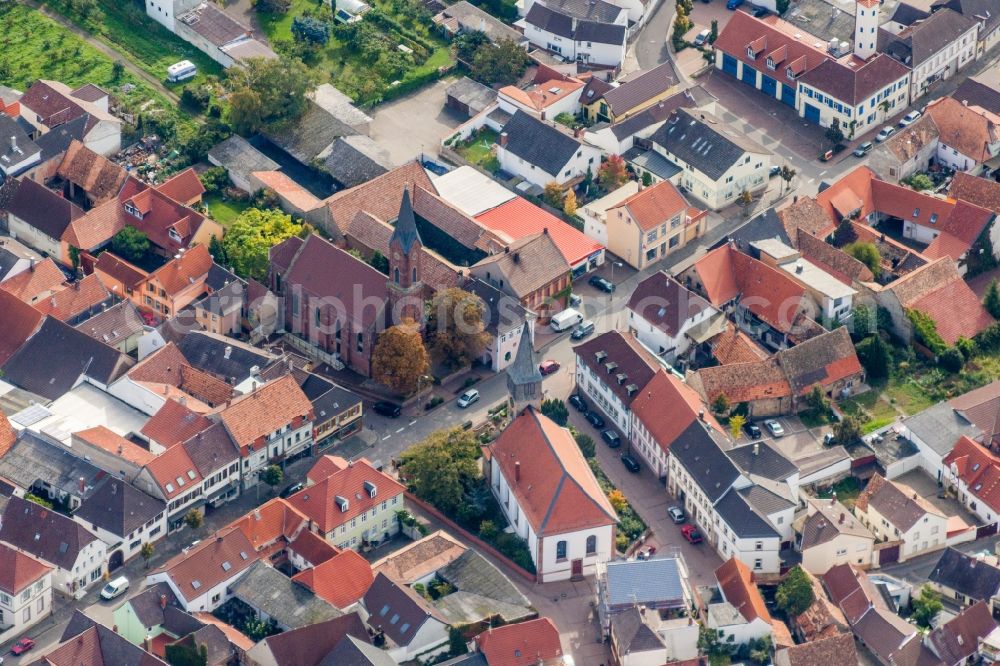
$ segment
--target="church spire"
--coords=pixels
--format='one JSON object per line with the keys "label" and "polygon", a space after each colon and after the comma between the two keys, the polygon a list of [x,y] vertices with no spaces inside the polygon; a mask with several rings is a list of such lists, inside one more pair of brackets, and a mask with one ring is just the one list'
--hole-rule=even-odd
{"label": "church spire", "polygon": [[521,410],[530,405],[539,410],[542,396],[542,376],[539,370],[536,355],[534,351],[532,337],[529,322],[525,321],[515,358],[507,370],[507,382],[510,400],[511,411],[509,416],[512,420]]}
{"label": "church spire", "polygon": [[403,254],[409,255],[414,244],[422,244],[416,223],[410,197],[409,190],[404,189],[398,217],[390,241],[390,246],[397,242]]}

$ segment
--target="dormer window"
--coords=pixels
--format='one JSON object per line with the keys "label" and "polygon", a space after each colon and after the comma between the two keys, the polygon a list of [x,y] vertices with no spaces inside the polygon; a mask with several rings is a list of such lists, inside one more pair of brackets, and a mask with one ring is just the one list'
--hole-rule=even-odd
{"label": "dormer window", "polygon": [[920,214],[920,210],[919,208],[915,208],[912,215],[914,218],[918,218]]}
{"label": "dormer window", "polygon": [[127,202],[124,207],[126,212],[135,217],[141,220],[143,216],[142,212],[137,209],[131,202]]}
{"label": "dormer window", "polygon": [[368,494],[370,498],[376,498],[377,488],[375,484],[369,481],[364,481],[364,489]]}
{"label": "dormer window", "polygon": [[177,242],[181,242],[181,238],[179,234],[176,230],[171,228],[168,232],[168,236],[173,240]]}
{"label": "dormer window", "polygon": [[937,222],[938,218],[938,214],[936,213],[932,213],[930,217],[930,222],[931,224],[935,224]]}
{"label": "dormer window", "polygon": [[786,77],[793,80],[797,78],[798,74],[795,73],[791,67],[787,67],[786,70]]}
{"label": "dormer window", "polygon": [[346,498],[339,495],[335,497],[335,501],[339,508],[342,513],[347,512],[349,508],[349,500]]}
{"label": "dormer window", "polygon": [[753,49],[752,46],[748,46],[747,49],[747,56],[753,59],[757,58],[756,57],[756,54]]}
{"label": "dormer window", "polygon": [[776,65],[775,64],[774,60],[769,56],[766,60],[766,65],[769,70],[774,70]]}

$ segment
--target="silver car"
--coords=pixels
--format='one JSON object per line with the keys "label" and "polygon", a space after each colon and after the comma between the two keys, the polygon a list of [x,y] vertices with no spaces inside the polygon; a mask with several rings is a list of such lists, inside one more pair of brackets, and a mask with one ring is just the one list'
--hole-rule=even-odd
{"label": "silver car", "polygon": [[773,419],[769,419],[764,422],[765,426],[774,438],[782,437],[785,433],[785,432],[782,426],[778,421]]}

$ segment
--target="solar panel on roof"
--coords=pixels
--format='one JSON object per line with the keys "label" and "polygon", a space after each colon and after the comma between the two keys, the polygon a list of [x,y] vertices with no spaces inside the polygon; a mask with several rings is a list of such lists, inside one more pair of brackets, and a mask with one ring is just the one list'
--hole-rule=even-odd
{"label": "solar panel on roof", "polygon": [[10,417],[10,420],[24,427],[28,427],[45,419],[53,414],[41,405],[35,404],[24,409]]}

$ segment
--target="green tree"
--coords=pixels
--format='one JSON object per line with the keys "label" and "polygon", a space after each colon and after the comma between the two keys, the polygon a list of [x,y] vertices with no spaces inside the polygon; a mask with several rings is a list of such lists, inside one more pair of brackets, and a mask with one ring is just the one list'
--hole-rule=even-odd
{"label": "green tree", "polygon": [[928,190],[933,189],[934,183],[930,177],[923,173],[918,173],[913,175],[904,181],[904,184],[917,191]]}
{"label": "green tree", "polygon": [[301,235],[303,226],[292,221],[291,216],[279,210],[265,210],[251,208],[242,212],[230,226],[221,243],[228,264],[240,277],[251,277],[257,280],[264,280],[268,272],[270,248],[291,237]]}
{"label": "green tree", "polygon": [[965,358],[961,351],[956,347],[952,346],[944,350],[938,357],[938,363],[941,368],[952,374],[960,372],[965,364]]}
{"label": "green tree", "polygon": [[203,525],[204,519],[203,513],[196,508],[191,508],[185,515],[183,520],[185,524],[192,529],[198,529]]}
{"label": "green tree", "polygon": [[573,432],[574,438],[584,457],[589,459],[594,457],[596,454],[596,446],[592,437],[585,433]]}
{"label": "green tree", "polygon": [[69,245],[68,252],[74,274],[76,274],[79,268],[80,264],[80,256],[81,252],[80,249],[73,245]]}
{"label": "green tree", "polygon": [[752,640],[750,648],[750,659],[759,664],[766,664],[770,663],[772,648],[772,640],[770,635],[766,635],[758,640]]}
{"label": "green tree", "polygon": [[224,248],[221,242],[216,235],[213,234],[209,243],[209,251],[216,263],[224,266],[228,265],[228,263]]}
{"label": "green tree", "polygon": [[840,248],[855,242],[858,238],[857,233],[850,220],[844,219],[838,225],[835,230],[833,237],[833,245]]}
{"label": "green tree", "polygon": [[389,275],[389,259],[378,250],[375,250],[371,258],[368,262],[373,268],[386,275]]}
{"label": "green tree", "polygon": [[995,277],[989,284],[983,299],[983,305],[990,315],[996,319],[1000,319],[1000,288],[998,288],[998,281]]}
{"label": "green tree", "polygon": [[797,174],[796,170],[791,168],[786,164],[781,167],[780,177],[783,182],[782,193],[786,187],[790,187],[790,184]]}
{"label": "green tree", "polygon": [[834,145],[842,143],[845,139],[845,135],[838,119],[834,119],[830,126],[827,129],[824,136]]}
{"label": "green tree", "polygon": [[431,353],[436,360],[451,370],[467,366],[480,357],[493,337],[484,328],[485,307],[483,301],[475,295],[460,288],[453,287],[437,292],[430,303],[425,332]]}
{"label": "green tree", "polygon": [[650,187],[653,183],[653,179],[652,174],[648,171],[643,171],[642,176],[642,183],[644,187]]}
{"label": "green tree", "polygon": [[287,12],[291,6],[291,0],[252,0],[252,4],[258,12],[271,13],[278,13],[282,14]]}
{"label": "green tree", "polygon": [[473,78],[487,85],[509,85],[515,83],[524,73],[530,61],[526,51],[511,39],[504,38],[493,44],[485,44],[477,48],[472,59],[471,72]]}
{"label": "green tree", "polygon": [[296,119],[306,110],[308,102],[306,95],[316,84],[318,75],[301,61],[282,57],[275,59],[253,58],[242,61],[242,66],[228,69],[225,86],[230,94],[230,122],[240,133],[252,133],[262,126]]}
{"label": "green tree", "polygon": [[458,58],[467,64],[471,63],[478,49],[491,43],[487,35],[481,31],[477,30],[462,32],[452,41],[452,45]]}
{"label": "green tree", "polygon": [[728,412],[731,406],[728,397],[723,393],[719,393],[719,394],[712,403],[712,409],[715,414],[724,414]]}
{"label": "green tree", "polygon": [[844,248],[845,252],[866,265],[877,278],[881,272],[881,256],[877,248],[873,243],[867,242],[853,242]]}
{"label": "green tree", "polygon": [[448,657],[456,657],[467,653],[468,649],[467,642],[461,630],[456,627],[449,627],[449,648]]}
{"label": "green tree", "polygon": [[795,566],[787,575],[777,589],[775,597],[775,602],[778,608],[782,610],[790,617],[797,617],[807,610],[812,604],[814,600],[814,590],[808,575],[800,566]]}
{"label": "green tree", "polygon": [[867,337],[857,344],[856,349],[859,359],[865,369],[867,377],[871,382],[880,382],[888,378],[891,367],[891,353],[888,346],[879,335],[875,334]]}
{"label": "green tree", "polygon": [[827,400],[819,386],[818,385],[813,387],[806,397],[806,403],[810,409],[819,414],[826,414],[829,410],[829,401]]}
{"label": "green tree", "polygon": [[558,399],[548,399],[541,402],[541,410],[542,414],[548,417],[561,426],[566,426],[568,419],[568,410],[564,402]]}
{"label": "green tree", "polygon": [[112,66],[112,79],[116,81],[120,80],[123,75],[125,70],[124,63],[120,60],[115,60]]}
{"label": "green tree", "polygon": [[672,27],[672,32],[671,41],[675,51],[683,49],[687,44],[684,39],[684,35],[690,30],[693,24],[688,15],[680,4],[678,4],[675,18]]}
{"label": "green tree", "polygon": [[446,513],[453,515],[463,502],[466,485],[479,475],[477,460],[480,454],[478,441],[472,431],[455,428],[448,430],[440,430],[432,433],[420,443],[407,449],[402,455],[400,466],[401,474],[416,495]]}
{"label": "green tree", "polygon": [[200,174],[199,178],[207,193],[212,194],[222,192],[229,184],[229,180],[228,171],[223,167],[217,165],[206,170]]}
{"label": "green tree", "polygon": [[788,9],[790,5],[790,0],[776,0],[776,10],[779,15],[783,15]]}
{"label": "green tree", "polygon": [[737,202],[742,206],[742,213],[744,217],[748,217],[753,203],[753,198],[751,194],[748,190],[744,190],[737,196]]}
{"label": "green tree", "polygon": [[730,433],[734,441],[737,440],[741,433],[742,429],[746,422],[746,419],[743,415],[737,414],[730,417],[729,424]]}
{"label": "green tree", "polygon": [[719,640],[719,635],[717,631],[699,623],[699,634],[697,644],[698,649],[703,653],[709,657],[709,661],[711,665],[728,663],[728,657],[733,649]]}
{"label": "green tree", "polygon": [[330,27],[328,23],[311,16],[302,15],[294,17],[291,27],[291,31],[294,39],[300,42],[317,45],[326,45],[329,40],[330,34]]}
{"label": "green tree", "polygon": [[686,15],[690,15],[694,9],[693,0],[677,0],[676,5],[677,7],[682,9]]}
{"label": "green tree", "polygon": [[718,37],[719,33],[719,25],[717,19],[712,19],[710,29],[710,34],[708,40],[709,44],[714,44]]}
{"label": "green tree", "polygon": [[375,380],[403,395],[412,395],[419,387],[421,378],[426,374],[430,366],[429,357],[417,326],[410,320],[386,329],[379,336],[372,355],[372,375]]}
{"label": "green tree", "polygon": [[210,119],[199,126],[194,136],[184,144],[183,152],[190,161],[195,162],[204,160],[209,150],[233,134],[232,128],[228,124],[216,119]]}
{"label": "green tree", "polygon": [[113,253],[129,261],[136,262],[141,261],[149,251],[151,246],[150,242],[146,234],[132,226],[126,225],[111,240],[110,246]]}
{"label": "green tree", "polygon": [[269,465],[260,473],[260,480],[272,488],[272,489],[281,484],[284,478],[284,473],[280,466],[276,465]]}
{"label": "green tree", "polygon": [[142,544],[140,551],[140,555],[144,562],[144,567],[148,569],[150,561],[155,551],[155,545],[151,542],[146,542]]}
{"label": "green tree", "polygon": [[939,594],[933,590],[930,586],[925,584],[920,590],[920,594],[911,600],[912,617],[917,622],[918,626],[929,628],[933,620],[943,607]]}
{"label": "green tree", "polygon": [[841,420],[833,425],[833,433],[837,442],[842,445],[850,445],[855,443],[860,440],[862,435],[861,424],[857,418],[853,416],[844,416]]}
{"label": "green tree", "polygon": [[624,184],[628,177],[625,163],[623,158],[619,155],[612,154],[601,165],[598,170],[597,179],[602,188],[607,191],[612,191]]}
{"label": "green tree", "polygon": [[173,666],[206,666],[208,662],[207,645],[188,644],[181,642],[176,643],[165,646],[165,655],[167,663]]}

